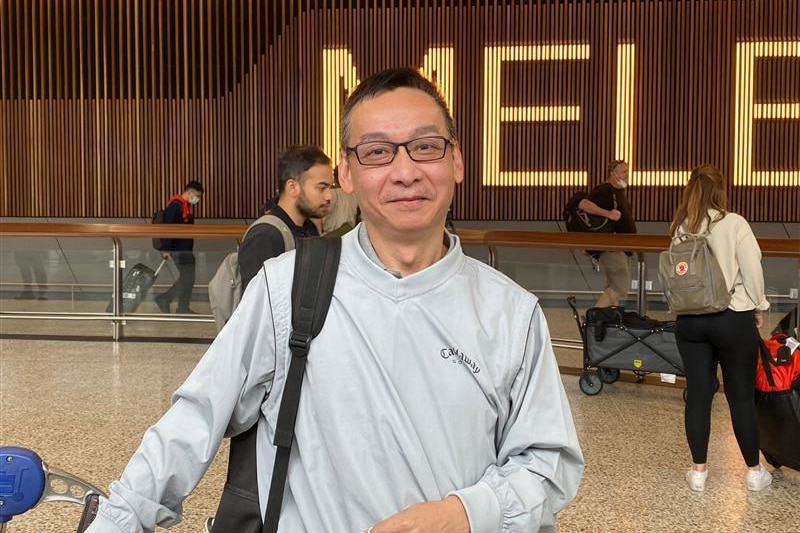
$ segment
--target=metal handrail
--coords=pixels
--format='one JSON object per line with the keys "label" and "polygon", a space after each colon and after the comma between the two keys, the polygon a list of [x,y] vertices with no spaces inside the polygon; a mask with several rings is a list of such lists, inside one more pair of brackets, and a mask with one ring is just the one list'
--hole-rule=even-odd
{"label": "metal handrail", "polygon": [[[164,224],[54,223],[12,223],[0,223],[0,237],[57,237],[75,238],[98,237],[111,238],[113,243],[113,262],[114,274],[112,279],[113,305],[112,314],[76,313],[40,313],[10,312],[0,313],[0,318],[21,318],[91,320],[110,320],[112,324],[112,336],[114,340],[122,339],[124,323],[129,320],[139,321],[212,322],[212,318],[207,315],[197,317],[130,315],[122,314],[122,238],[180,238],[213,239],[240,239],[247,229],[247,225],[224,225],[198,224],[194,225]],[[495,230],[463,229],[456,232],[464,245],[484,245],[488,248],[490,265],[496,268],[498,263],[497,246],[530,248],[619,250],[635,252],[637,257],[637,304],[641,315],[646,311],[647,297],[645,274],[644,253],[662,251],[669,246],[669,236],[618,234],[565,233],[518,230]],[[800,258],[800,239],[778,239],[757,239],[764,257]],[[572,348],[573,341],[560,339],[556,343],[562,347]]]}
{"label": "metal handrail", "polygon": [[[638,252],[659,252],[669,247],[669,236],[663,235],[572,233],[519,230],[499,230],[461,229],[456,232],[464,244],[490,246],[569,249],[596,249]],[[171,224],[118,224],[96,223],[6,223],[0,224],[0,236],[152,238],[240,239],[247,229],[246,225],[197,224],[193,225]],[[800,239],[758,238],[763,257],[775,257],[800,258]]]}

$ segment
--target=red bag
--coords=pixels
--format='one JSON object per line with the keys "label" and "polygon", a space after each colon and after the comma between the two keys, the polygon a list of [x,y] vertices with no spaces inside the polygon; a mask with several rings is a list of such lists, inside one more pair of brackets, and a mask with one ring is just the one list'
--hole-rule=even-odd
{"label": "red bag", "polygon": [[[786,354],[789,349],[785,344],[787,336],[783,334],[777,334],[769,339],[763,339],[760,348],[760,356],[757,362],[755,385],[756,390],[764,392],[783,391],[791,389],[794,382],[800,378],[800,349],[795,349],[792,353]],[[769,373],[773,379],[770,385],[770,377],[765,370],[765,365],[769,365]]]}

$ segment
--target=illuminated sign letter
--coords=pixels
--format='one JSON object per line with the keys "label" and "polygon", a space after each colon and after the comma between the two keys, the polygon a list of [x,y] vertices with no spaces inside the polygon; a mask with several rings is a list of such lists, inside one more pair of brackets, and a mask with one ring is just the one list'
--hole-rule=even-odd
{"label": "illuminated sign letter", "polygon": [[647,186],[682,186],[687,182],[690,175],[689,171],[659,171],[639,170],[635,168],[633,127],[634,127],[635,93],[635,44],[622,44],[617,47],[616,104],[616,139],[615,158],[626,161],[629,168],[629,180],[632,185]]}
{"label": "illuminated sign letter", "polygon": [[436,83],[452,115],[454,113],[453,108],[453,59],[454,51],[452,47],[444,47],[442,48],[430,48],[425,54],[422,67],[419,71],[427,78]]}
{"label": "illuminated sign letter", "polygon": [[360,83],[349,50],[336,48],[323,50],[323,150],[335,164],[339,159],[339,124],[343,99],[343,90],[346,95]]}
{"label": "illuminated sign letter", "polygon": [[[360,83],[351,53],[345,48],[331,48],[323,50],[323,150],[336,164],[339,158],[339,125],[344,97],[348,94]],[[420,72],[437,85],[451,112],[453,103],[452,83],[453,77],[453,47],[443,47],[429,49],[425,54]]]}
{"label": "illuminated sign letter", "polygon": [[489,186],[532,186],[536,185],[557,186],[585,186],[588,180],[586,171],[500,171],[500,128],[502,122],[563,122],[580,120],[580,106],[552,106],[502,107],[500,102],[501,86],[501,66],[504,61],[556,61],[589,60],[589,45],[575,45],[490,46],[485,48],[484,99],[483,179],[483,184]]}
{"label": "illuminated sign letter", "polygon": [[[736,43],[736,66],[735,121],[733,147],[733,185],[763,186],[767,187],[778,186],[783,187],[800,186],[800,170],[790,171],[752,171],[753,120],[800,120],[800,102],[754,104],[754,70],[755,58],[761,57],[791,56],[800,58],[800,41],[772,41],[770,42],[746,42]],[[795,150],[800,150],[800,146],[796,146]]]}

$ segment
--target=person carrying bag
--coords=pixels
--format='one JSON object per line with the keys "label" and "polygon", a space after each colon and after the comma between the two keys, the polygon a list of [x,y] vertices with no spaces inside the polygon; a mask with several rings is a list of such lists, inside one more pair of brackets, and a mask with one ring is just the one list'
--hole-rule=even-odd
{"label": "person carrying bag", "polygon": [[[694,465],[684,476],[691,490],[704,491],[707,477],[707,456],[711,419],[711,405],[714,395],[718,363],[722,370],[725,394],[730,408],[734,432],[743,458],[748,468],[745,478],[746,487],[752,491],[762,490],[771,484],[771,475],[759,462],[759,438],[754,399],[754,382],[763,310],[770,308],[764,293],[764,282],[759,246],[747,221],[740,215],[727,211],[726,181],[719,169],[711,165],[702,165],[693,170],[670,228],[673,239],[672,251],[662,255],[662,272],[666,261],[669,275],[679,278],[694,274],[691,269],[703,263],[706,269],[719,266],[718,276],[704,289],[696,288],[694,293],[722,300],[722,304],[676,299],[669,304],[677,313],[676,340],[684,365],[687,384],[685,416],[685,430]],[[678,257],[675,248],[686,247],[688,256]],[[667,278],[665,285],[666,290],[678,288]]]}

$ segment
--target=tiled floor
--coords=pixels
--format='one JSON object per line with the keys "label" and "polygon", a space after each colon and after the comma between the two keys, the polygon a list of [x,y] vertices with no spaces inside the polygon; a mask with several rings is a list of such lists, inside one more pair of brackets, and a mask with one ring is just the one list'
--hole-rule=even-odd
{"label": "tiled floor", "polygon": [[[570,399],[588,466],[577,499],[559,517],[560,532],[795,532],[800,530],[800,471],[776,471],[773,487],[759,494],[747,493],[744,484],[744,468],[731,430],[725,397],[718,395],[714,405],[709,477],[705,494],[691,493],[682,479],[690,460],[683,433],[681,389],[620,382],[606,386],[598,396],[588,397],[579,391],[576,376],[564,375],[564,383]],[[181,343],[34,340],[1,338],[0,343],[0,444],[33,447],[49,464],[79,474],[103,488],[120,473],[146,428],[167,408],[170,394],[185,378],[204,351],[204,345]],[[180,533],[200,533],[202,519],[214,511],[224,479],[227,448],[223,448],[204,480],[184,505],[185,521],[171,530]],[[81,513],[77,505],[46,504],[11,522],[9,533],[73,532]],[[108,325],[30,321],[22,328],[30,333],[62,332],[108,334]],[[553,336],[575,337],[574,325],[565,312],[548,315]],[[579,352],[558,351],[560,363],[570,366],[580,365]],[[21,321],[0,320],[0,332],[19,331]],[[214,328],[210,325],[194,324],[195,328]]]}

